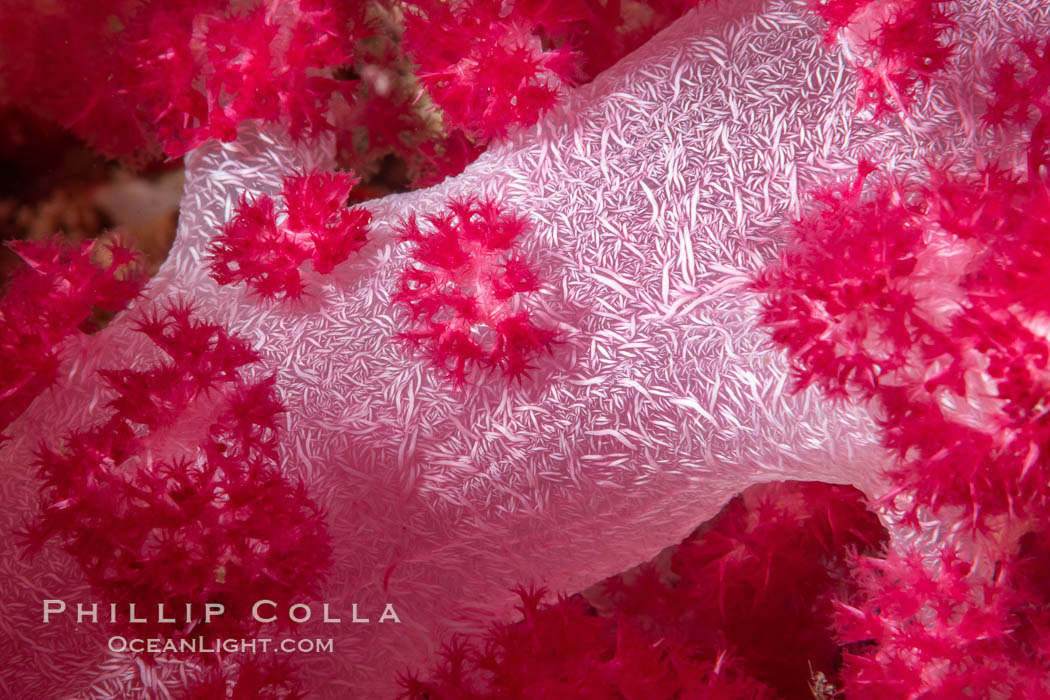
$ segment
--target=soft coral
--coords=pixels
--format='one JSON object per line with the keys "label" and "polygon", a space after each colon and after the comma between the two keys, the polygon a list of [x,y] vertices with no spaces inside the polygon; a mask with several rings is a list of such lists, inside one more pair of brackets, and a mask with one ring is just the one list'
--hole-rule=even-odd
{"label": "soft coral", "polygon": [[829,25],[826,35],[829,44],[842,30],[852,30],[867,53],[858,69],[857,108],[872,106],[876,116],[905,110],[910,106],[919,83],[928,85],[933,77],[948,66],[954,51],[954,47],[943,38],[954,25],[954,19],[944,8],[947,0],[890,0],[883,2],[868,0],[814,0],[810,5]]}
{"label": "soft coral", "polygon": [[57,539],[82,568],[90,584],[106,601],[153,610],[160,604],[180,612],[188,606],[199,615],[205,603],[223,603],[227,613],[204,625],[182,620],[175,625],[154,619],[133,625],[135,635],[177,637],[191,632],[210,638],[249,635],[257,626],[249,612],[253,601],[268,599],[284,606],[315,591],[329,564],[330,546],[322,512],[280,469],[277,450],[278,416],[283,410],[271,378],[252,383],[241,378],[240,369],[258,358],[248,345],[219,326],[194,319],[188,307],[174,305],[164,313],[146,317],[139,328],[167,353],[169,361],[144,370],[109,370],[102,375],[117,394],[109,403],[112,413],[104,423],[69,434],[63,450],[41,447],[36,464],[42,483],[39,515],[26,531],[27,551],[33,552],[50,539]]}
{"label": "soft coral", "polygon": [[263,297],[298,298],[305,289],[298,268],[309,259],[318,273],[328,274],[351,254],[365,245],[371,216],[364,208],[346,206],[347,197],[357,180],[348,174],[313,171],[291,174],[283,180],[284,216],[279,217],[275,200],[265,194],[253,199],[243,196],[232,219],[224,225],[221,233],[210,246],[212,275],[221,285],[244,281]]}
{"label": "soft coral", "polygon": [[433,230],[425,233],[413,215],[400,227],[403,240],[416,244],[413,253],[416,263],[405,267],[394,300],[409,311],[413,328],[401,334],[404,339],[426,351],[435,365],[444,370],[456,386],[464,383],[469,366],[497,368],[511,378],[521,378],[530,368],[530,361],[541,351],[550,351],[557,338],[557,332],[535,325],[528,311],[515,308],[518,295],[539,290],[539,281],[529,265],[512,251],[527,222],[493,200],[463,199],[450,202],[450,211],[426,217]]}
{"label": "soft coral", "polygon": [[886,535],[856,490],[827,484],[790,482],[753,486],[674,550],[671,571],[661,572],[655,563],[612,578],[584,594],[544,604],[542,589],[519,588],[521,620],[513,624],[495,624],[482,639],[458,639],[444,648],[444,659],[431,680],[405,679],[406,697],[464,699],[561,697],[634,700],[711,699],[735,700],[808,696],[809,663],[835,678],[839,652],[830,630],[834,598],[850,591],[846,564],[849,551],[875,552]]}
{"label": "soft coral", "polygon": [[780,263],[761,274],[759,287],[768,293],[763,319],[772,329],[773,339],[789,348],[802,386],[812,382],[831,393],[877,400],[886,442],[900,460],[889,476],[911,497],[909,519],[914,521],[919,507],[958,507],[977,529],[991,516],[1044,514],[1050,503],[1046,488],[1050,434],[1042,401],[1050,382],[1047,342],[1029,324],[1047,311],[1045,296],[1037,293],[1050,249],[1047,185],[1040,181],[1023,181],[990,167],[978,175],[958,175],[937,169],[925,185],[897,186],[884,182],[864,194],[864,179],[820,193],[818,203],[796,226],[797,243],[786,251]]}
{"label": "soft coral", "polygon": [[1027,143],[1029,166],[1029,178],[1035,180],[1050,176],[1046,169],[1050,164],[1050,38],[1041,47],[1036,39],[1027,39],[1019,42],[1021,56],[1004,59],[998,67],[991,85],[993,98],[984,117],[985,123],[995,126],[1017,125],[1030,127]]}
{"label": "soft coral", "polygon": [[[160,155],[179,156],[212,137],[231,141],[240,122],[249,118],[284,123],[295,137],[328,128],[326,113],[333,94],[346,94],[351,84],[327,77],[322,70],[351,62],[353,40],[366,31],[362,5],[350,4],[348,10],[330,2],[272,2],[232,3],[227,0],[195,0],[181,3],[109,1],[48,6],[15,0],[0,11],[0,65],[9,99],[63,125],[105,154],[136,161]],[[32,56],[36,59],[28,65],[21,57]]]}
{"label": "soft coral", "polygon": [[441,110],[448,126],[456,128],[482,142],[504,135],[511,127],[532,125],[559,101],[563,87],[591,79],[693,6],[700,0],[648,0],[639,3],[581,0],[554,3],[547,0],[453,0],[407,0],[405,51],[418,63],[421,83]]}
{"label": "soft coral", "polygon": [[[858,557],[852,562],[859,586],[855,599],[837,604],[836,623],[840,640],[847,648],[843,678],[846,693],[852,698],[918,697],[947,700],[962,697],[1045,697],[1048,692],[1045,651],[1048,639],[1046,630],[1028,625],[1046,617],[1038,609],[1045,610],[1046,599],[1025,588],[1021,575],[1013,582],[1007,574],[989,582],[951,548],[942,548],[935,561],[927,560],[914,550],[890,553],[885,557]],[[1027,560],[1010,558],[1004,570],[1020,574]]]}
{"label": "soft coral", "polygon": [[419,76],[431,97],[442,109],[449,126],[458,127],[475,138],[488,139],[503,135],[511,125],[529,125],[556,103],[561,85],[571,80],[574,71],[572,54],[565,48],[543,49],[538,37],[532,33],[532,25],[513,5],[509,16],[503,15],[503,3],[493,0],[466,0],[454,3],[414,0],[409,5],[412,11],[406,15],[405,45],[419,67]]}
{"label": "soft coral", "polygon": [[20,415],[34,398],[55,381],[61,345],[65,338],[78,330],[91,330],[93,310],[118,311],[140,291],[143,282],[137,265],[137,255],[117,240],[109,246],[109,263],[104,267],[97,266],[92,259],[99,246],[88,242],[72,248],[56,239],[39,242],[20,242],[6,244],[26,263],[8,282],[5,296],[0,301],[0,401],[0,431]]}

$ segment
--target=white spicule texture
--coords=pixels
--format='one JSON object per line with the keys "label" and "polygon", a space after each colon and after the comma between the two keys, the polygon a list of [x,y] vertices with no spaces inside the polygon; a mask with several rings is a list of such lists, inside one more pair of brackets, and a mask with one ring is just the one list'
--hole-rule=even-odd
{"label": "white spicule texture", "polygon": [[[205,249],[244,192],[276,194],[282,177],[296,169],[329,166],[331,143],[293,144],[277,131],[245,129],[236,144],[209,143],[187,157],[188,178],[175,248],[143,297],[98,335],[75,340],[67,350],[64,378],[11,427],[15,439],[0,449],[3,532],[9,532],[34,512],[37,488],[30,464],[36,444],[102,421],[110,394],[95,372],[101,368],[148,367],[163,357],[132,325],[156,304],[190,298],[201,316],[225,324],[251,341],[265,359],[246,372],[256,379],[273,373],[288,410],[282,442],[283,468],[327,508],[336,561],[323,598],[345,623],[309,627],[310,636],[333,637],[335,654],[297,655],[311,691],[324,698],[392,698],[397,672],[432,663],[443,639],[513,615],[514,585],[533,583],[570,593],[634,565],[679,540],[750,483],[808,478],[854,485],[875,496],[884,488],[878,474],[889,462],[867,410],[832,404],[812,390],[793,396],[786,362],[756,323],[759,299],[747,289],[752,274],[774,258],[813,186],[853,175],[857,159],[867,155],[895,173],[922,172],[923,161],[952,156],[965,166],[990,137],[976,125],[983,99],[973,88],[1014,32],[1049,25],[1045,9],[987,0],[958,6],[962,52],[949,77],[919,102],[913,121],[878,123],[854,112],[854,82],[846,48],[823,45],[823,28],[800,2],[726,3],[692,12],[591,84],[575,91],[541,123],[494,147],[462,175],[431,189],[367,203],[375,217],[369,246],[326,278],[307,272],[311,298],[300,304],[261,303],[240,285],[220,288],[205,274]],[[394,339],[407,320],[390,302],[410,250],[395,237],[400,217],[439,212],[451,196],[495,195],[535,224],[522,244],[547,286],[528,300],[536,321],[561,330],[565,341],[521,385],[482,375],[461,391]],[[153,666],[106,652],[104,632],[98,626],[41,622],[41,600],[94,601],[69,558],[53,546],[31,561],[20,559],[12,536],[4,536],[2,560],[4,687],[9,697],[166,697],[196,675],[195,666],[172,661]],[[402,623],[375,624],[386,602],[394,603]],[[373,624],[349,624],[352,602]]]}

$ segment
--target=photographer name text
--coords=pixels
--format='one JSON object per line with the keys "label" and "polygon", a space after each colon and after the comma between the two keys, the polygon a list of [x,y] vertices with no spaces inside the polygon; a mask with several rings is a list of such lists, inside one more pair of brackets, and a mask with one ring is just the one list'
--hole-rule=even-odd
{"label": "photographer name text", "polygon": [[[130,603],[122,605],[111,603],[104,608],[97,603],[75,603],[75,609],[62,600],[51,599],[43,601],[43,624],[49,624],[56,616],[76,614],[76,624],[107,622],[111,623],[124,622],[135,624],[157,623],[162,624],[188,624],[201,619],[206,624],[226,614],[226,607],[221,603],[206,603],[202,606],[186,603],[181,609],[161,603],[151,606]],[[297,603],[282,609],[276,602],[264,599],[255,602],[251,609],[251,616],[257,622],[264,624],[276,622],[282,618],[298,625],[317,618],[324,623],[335,624],[343,622],[342,617],[334,617],[330,603],[323,603],[318,612],[309,604]],[[372,611],[363,610],[356,602],[350,605],[349,622],[356,624],[385,623],[401,623],[393,604],[387,602],[377,618]]]}

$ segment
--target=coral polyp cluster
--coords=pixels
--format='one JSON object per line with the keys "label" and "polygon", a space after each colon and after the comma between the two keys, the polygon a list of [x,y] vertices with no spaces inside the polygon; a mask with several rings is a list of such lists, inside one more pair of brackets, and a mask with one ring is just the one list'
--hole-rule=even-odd
{"label": "coral polyp cluster", "polygon": [[813,0],[811,4],[815,12],[829,24],[825,38],[830,43],[841,35],[857,49],[859,63],[855,70],[857,79],[856,104],[858,109],[871,108],[877,118],[908,111],[919,96],[922,88],[928,88],[933,80],[949,66],[956,47],[945,36],[956,26],[948,0],[901,0],[886,2],[879,0]]}
{"label": "coral polyp cluster", "polygon": [[832,394],[877,400],[887,444],[901,460],[891,476],[911,498],[910,517],[916,523],[917,508],[960,508],[976,530],[993,517],[1044,517],[1050,504],[1046,483],[1050,467],[1045,397],[1050,388],[1050,343],[1039,330],[1048,306],[1038,289],[1050,268],[1050,189],[1044,180],[1018,177],[991,165],[975,175],[934,170],[927,183],[881,183],[863,192],[870,166],[862,164],[861,174],[852,185],[840,185],[819,192],[813,209],[795,224],[795,243],[758,281],[767,296],[763,320],[791,354],[801,387],[813,383]]}
{"label": "coral polyp cluster", "polygon": [[822,188],[794,228],[794,239],[778,261],[760,276],[757,287],[766,294],[763,317],[775,340],[787,349],[800,385],[816,384],[829,393],[870,402],[897,463],[886,473],[894,486],[881,499],[903,526],[919,531],[930,514],[943,520],[954,533],[928,552],[901,545],[881,557],[861,557],[852,568],[860,590],[840,605],[836,620],[842,644],[858,646],[846,655],[841,681],[849,698],[920,697],[1044,697],[1047,693],[1047,590],[1029,572],[1045,567],[1050,504],[1050,410],[1050,352],[1045,289],[1050,255],[1050,185],[1045,168],[1047,99],[1046,56],[1035,41],[1021,39],[990,77],[984,127],[996,127],[1005,146],[1000,153],[979,153],[975,162],[930,167],[924,177],[878,178],[864,161],[854,182]]}
{"label": "coral polyp cluster", "polygon": [[[104,602],[126,606],[131,603],[153,614],[161,604],[178,616],[176,625],[152,617],[142,624],[121,620],[129,633],[169,638],[190,635],[211,638],[248,636],[258,630],[250,609],[260,599],[288,605],[316,593],[330,563],[330,544],[323,514],[302,488],[282,473],[277,452],[281,406],[271,377],[253,382],[243,379],[239,370],[259,358],[247,343],[218,326],[196,319],[187,305],[177,305],[143,319],[138,328],[168,355],[168,361],[144,370],[104,370],[103,376],[116,395],[109,401],[110,417],[96,426],[68,434],[62,448],[42,447],[35,466],[42,482],[39,513],[25,534],[28,551],[35,552],[47,541],[56,540],[81,567],[89,583]],[[222,605],[227,613],[205,624],[199,616],[206,604]],[[190,620],[181,616],[186,607],[195,612]]]}
{"label": "coral polyp cluster", "polygon": [[109,262],[104,266],[98,266],[92,257],[103,247],[88,242],[73,248],[54,238],[48,241],[8,243],[25,264],[7,281],[4,297],[0,301],[0,352],[5,360],[0,363],[0,430],[6,428],[42,392],[54,383],[57,376],[61,346],[67,337],[79,331],[90,331],[97,326],[92,317],[96,310],[115,312],[123,308],[142,288],[143,280],[137,272],[135,252],[116,241],[108,247]]}
{"label": "coral polyp cluster", "polygon": [[367,243],[367,228],[372,216],[360,207],[346,207],[348,196],[357,179],[347,173],[305,172],[283,178],[283,208],[279,212],[275,200],[267,195],[251,198],[242,196],[232,219],[225,224],[221,234],[211,244],[210,274],[222,285],[244,281],[262,298],[298,299],[306,290],[299,269],[308,259],[317,273],[327,274]]}
{"label": "coral polyp cluster", "polygon": [[807,697],[814,674],[835,678],[843,659],[832,626],[835,599],[855,590],[848,571],[852,553],[875,554],[887,539],[875,515],[867,510],[860,493],[850,488],[817,483],[787,482],[753,487],[729,503],[720,514],[686,538],[670,555],[606,580],[584,594],[543,603],[544,590],[520,590],[522,621],[495,626],[485,637],[459,639],[445,648],[442,662],[428,678],[406,677],[404,697],[413,700],[486,700],[546,697],[665,700],[680,698],[713,698],[733,700]]}
{"label": "coral polyp cluster", "polygon": [[521,307],[519,296],[539,290],[539,280],[527,261],[513,249],[527,225],[525,219],[509,212],[493,200],[463,199],[450,202],[448,212],[426,216],[431,231],[423,230],[414,216],[405,221],[400,232],[404,241],[413,244],[414,262],[404,269],[394,301],[407,309],[411,317],[411,328],[401,334],[405,340],[422,350],[436,366],[445,371],[454,384],[463,385],[470,367],[497,369],[510,378],[521,378],[530,368],[530,363],[537,354],[550,351],[557,339],[557,332],[534,324],[528,310]]}
{"label": "coral polyp cluster", "polygon": [[[818,0],[800,17],[801,2],[711,3],[588,88],[573,92],[697,2],[686,0],[375,0],[366,4],[319,0],[57,3],[14,0],[0,7],[0,68],[5,104],[65,126],[98,150],[136,166],[186,155],[188,182],[176,250],[143,299],[130,250],[62,249],[52,242],[12,245],[21,261],[0,310],[0,429],[13,428],[7,477],[37,504],[21,543],[39,568],[11,576],[15,626],[31,619],[31,600],[61,572],[104,604],[192,611],[220,603],[228,613],[210,622],[194,615],[108,631],[170,637],[249,637],[263,632],[248,612],[259,599],[287,608],[315,596],[333,565],[331,596],[408,601],[403,628],[332,630],[341,647],[303,666],[320,693],[391,691],[396,664],[424,664],[452,631],[489,629],[449,641],[435,669],[404,678],[410,699],[936,698],[1050,696],[1050,296],[1050,42],[1006,33],[1047,22],[1035,4],[928,0]],[[101,695],[178,689],[191,697],[296,697],[295,659],[164,657],[157,664],[112,650],[102,667],[89,658],[69,685],[96,681]],[[673,542],[741,490],[758,482],[692,535],[650,564],[587,586]],[[15,680],[26,697],[61,673],[82,647]],[[550,603],[525,577],[540,573],[576,592]],[[96,316],[131,302],[102,337],[88,338]],[[80,426],[38,445],[37,423]],[[434,189],[352,207],[384,193],[433,185]],[[866,488],[779,481],[788,477],[847,482]],[[513,621],[507,592],[516,579],[521,604]],[[968,26],[980,39],[968,48],[956,36]],[[803,396],[785,393],[792,370]],[[352,274],[331,274],[355,255]],[[1,652],[24,664],[24,647]]]}

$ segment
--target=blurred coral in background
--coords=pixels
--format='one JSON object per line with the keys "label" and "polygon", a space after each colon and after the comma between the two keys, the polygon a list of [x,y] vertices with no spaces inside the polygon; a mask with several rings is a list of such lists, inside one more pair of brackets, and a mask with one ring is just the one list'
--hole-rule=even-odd
{"label": "blurred coral in background", "polygon": [[843,656],[832,629],[834,599],[856,593],[849,572],[850,557],[860,552],[875,554],[885,544],[886,534],[855,488],[816,483],[785,482],[752,486],[680,544],[638,568],[609,579],[573,597],[543,604],[544,591],[521,590],[523,621],[495,627],[487,639],[456,640],[444,649],[444,660],[431,679],[407,678],[405,698],[450,700],[454,698],[643,698],[650,700],[681,698],[745,698],[808,697],[816,677],[836,678]]}

